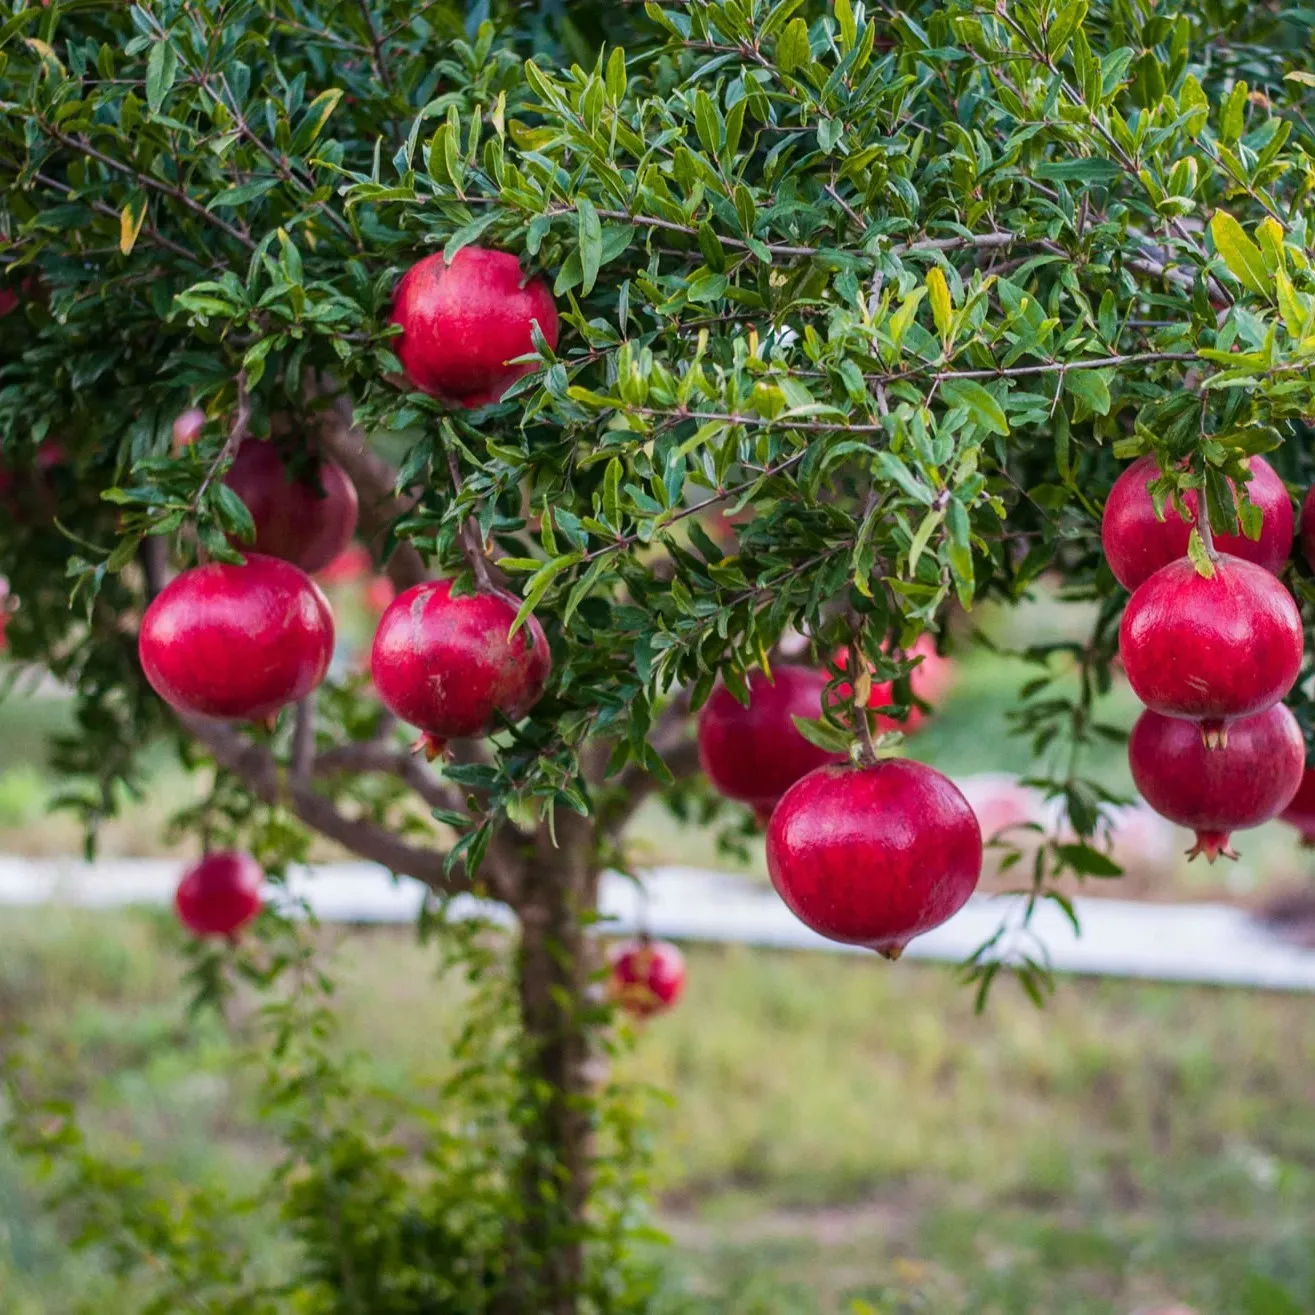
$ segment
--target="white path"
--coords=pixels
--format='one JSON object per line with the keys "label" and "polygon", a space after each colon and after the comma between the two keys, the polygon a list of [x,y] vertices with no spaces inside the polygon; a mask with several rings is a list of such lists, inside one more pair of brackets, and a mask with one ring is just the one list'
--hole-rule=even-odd
{"label": "white path", "polygon": [[[1216,905],[1160,905],[1101,899],[1078,899],[1081,938],[1058,909],[1046,904],[1038,910],[1032,928],[1057,972],[1315,992],[1315,953],[1282,942],[1235,908]],[[626,932],[644,926],[654,934],[684,940],[749,944],[798,950],[859,953],[817,937],[797,922],[767,887],[738,878],[686,868],[666,867],[647,873],[643,891],[629,879],[613,874],[604,881],[601,903],[611,931]],[[102,861],[90,866],[74,860],[34,860],[0,856],[0,905],[36,905],[53,902],[89,907],[168,903],[178,878],[179,864],[166,860]],[[298,875],[289,886],[293,895],[304,898],[320,921],[338,923],[404,923],[416,918],[424,892],[419,885],[364,864],[327,865]],[[911,944],[906,957],[959,963],[1004,922],[1016,927],[1023,909],[1018,898],[977,896],[951,922]],[[1005,939],[1004,949],[1016,952],[1026,944],[1016,936]],[[506,912],[494,905],[482,910],[495,918]]]}

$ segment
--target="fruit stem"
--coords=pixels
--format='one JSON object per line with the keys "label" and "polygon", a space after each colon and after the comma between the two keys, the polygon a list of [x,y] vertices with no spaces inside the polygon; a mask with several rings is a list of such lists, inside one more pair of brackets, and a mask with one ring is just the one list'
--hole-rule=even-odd
{"label": "fruit stem", "polygon": [[[464,519],[460,530],[459,539],[463,554],[475,577],[480,593],[496,593],[496,585],[492,578],[477,521],[472,515]],[[459,497],[463,484],[459,460],[454,450],[448,448],[447,459],[454,495]]]}
{"label": "fruit stem", "polygon": [[874,766],[878,760],[878,754],[872,737],[867,705],[870,682],[858,642],[860,627],[856,624],[852,631],[848,655],[848,672],[852,703],[853,722],[861,741],[859,759],[863,766]]}
{"label": "fruit stem", "polygon": [[1217,557],[1209,515],[1205,490],[1203,486],[1198,496],[1197,515],[1197,524],[1198,532],[1207,555],[1213,560]]}

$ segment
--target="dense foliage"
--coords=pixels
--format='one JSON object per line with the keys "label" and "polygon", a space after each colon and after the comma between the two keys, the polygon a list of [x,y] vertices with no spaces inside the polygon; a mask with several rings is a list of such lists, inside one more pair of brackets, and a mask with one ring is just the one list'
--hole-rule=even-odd
{"label": "dense foliage", "polygon": [[[1126,457],[1154,453],[1165,499],[1202,486],[1216,530],[1259,530],[1255,510],[1229,490],[1262,451],[1295,486],[1313,473],[1301,417],[1315,413],[1315,274],[1309,225],[1315,134],[1306,116],[1310,13],[1215,2],[1180,8],[1129,3],[882,5],[753,0],[612,6],[403,4],[398,0],[15,4],[0,28],[0,263],[18,305],[0,320],[0,419],[5,465],[0,565],[18,604],[7,631],[11,652],[75,687],[80,730],[54,749],[90,831],[142,784],[141,749],[166,736],[214,785],[180,825],[213,842],[242,842],[276,871],[305,855],[307,827],[447,893],[472,886],[511,903],[527,926],[513,983],[477,939],[447,932],[491,997],[460,1108],[481,1108],[489,1135],[429,1121],[426,1164],[404,1172],[333,1103],[352,1100],[350,1073],[315,1042],[308,1069],[271,1065],[290,1152],[282,1202],[303,1262],[272,1285],[195,1242],[216,1220],[166,1227],[142,1182],[24,1124],[95,1204],[83,1231],[179,1266],[148,1310],[213,1279],[200,1310],[428,1311],[617,1309],[648,1300],[615,1263],[631,1154],[601,1159],[600,1189],[623,1203],[581,1222],[593,1105],[584,1073],[597,1028],[583,938],[601,865],[624,863],[623,824],[646,793],[748,826],[692,781],[687,715],[721,678],[734,690],[793,633],[806,635],[816,657],[853,643],[908,704],[904,645],[986,599],[1019,601],[1046,572],[1101,608],[1088,643],[1035,649],[1015,719],[1072,826],[1039,851],[1032,875],[1039,896],[1064,872],[1109,876],[1099,812],[1110,799],[1082,773],[1083,746],[1118,733],[1098,722],[1124,597],[1098,551],[1102,497]],[[547,695],[526,722],[459,752],[436,776],[413,764],[361,678],[345,673],[269,732],[180,721],[147,689],[136,661],[135,620],[168,568],[233,555],[249,518],[220,476],[246,433],[301,436],[343,460],[361,492],[365,534],[399,585],[433,574],[501,573],[548,632],[555,666]],[[401,388],[388,314],[397,277],[423,254],[477,244],[521,253],[526,271],[547,271],[563,319],[561,340],[500,403],[466,412]],[[273,919],[244,970],[272,990],[285,1043],[319,1034],[287,1013],[312,992],[306,937]],[[843,699],[809,733],[832,748],[866,734]],[[198,444],[173,452],[171,423],[190,404],[210,417]],[[608,1145],[634,1146],[627,1107],[617,1106]],[[227,978],[221,954],[198,965],[211,987]],[[987,985],[999,962],[985,946],[974,971]],[[590,1238],[599,1264],[569,1258]]]}

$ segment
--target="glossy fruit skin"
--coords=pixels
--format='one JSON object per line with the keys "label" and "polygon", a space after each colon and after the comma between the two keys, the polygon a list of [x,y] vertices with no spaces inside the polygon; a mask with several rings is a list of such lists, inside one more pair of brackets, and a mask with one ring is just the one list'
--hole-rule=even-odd
{"label": "glossy fruit skin", "polygon": [[[934,641],[930,635],[923,635],[904,653],[907,658],[921,657],[922,661],[909,674],[910,690],[917,697],[933,705],[948,692],[954,681],[954,664],[952,660],[937,653]],[[906,734],[914,734],[926,721],[928,713],[914,704],[903,721],[890,714],[878,713],[875,720],[877,733],[900,731]],[[894,680],[872,684],[868,707],[873,709],[892,706],[897,700]],[[833,655],[832,666],[839,674],[848,671],[849,651],[847,647],[841,647]],[[849,697],[850,685],[846,682],[837,687],[836,699],[841,702]]]}
{"label": "glossy fruit skin", "polygon": [[440,253],[423,258],[404,275],[396,289],[391,319],[404,330],[392,343],[412,387],[469,409],[496,402],[511,384],[534,367],[507,363],[532,351],[532,323],[536,321],[549,345],[556,348],[560,320],[547,282],[537,276],[526,282],[516,255],[468,245],[460,250],[449,266]]}
{"label": "glossy fruit skin", "polygon": [[225,850],[208,853],[187,869],[175,893],[175,908],[182,925],[195,935],[233,937],[259,914],[263,906],[262,891],[265,875],[255,858],[246,852]]}
{"label": "glossy fruit skin", "polygon": [[345,551],[354,535],[358,517],[357,491],[341,465],[329,459],[321,459],[294,477],[274,443],[250,439],[242,444],[224,482],[239,495],[252,517],[256,531],[254,542],[247,544],[234,539],[234,546],[244,553],[248,550],[290,561],[309,574],[324,569]]}
{"label": "glossy fruit skin", "polygon": [[248,553],[245,564],[210,563],[182,573],[166,586],[146,610],[139,634],[139,655],[149,683],[164,700],[177,709],[218,719],[263,720],[310,693],[325,677],[333,651],[334,629],[331,611],[321,591],[300,569],[280,559]]}
{"label": "glossy fruit skin", "polygon": [[1311,487],[1303,500],[1300,521],[1300,538],[1303,554],[1308,565],[1315,571],[1315,486]]}
{"label": "glossy fruit skin", "polygon": [[686,983],[686,965],[680,950],[669,942],[640,938],[617,945],[609,956],[610,967],[608,985],[610,997],[617,1006],[634,1017],[647,1018],[666,1011],[675,1005],[683,994]]}
{"label": "glossy fruit skin", "polygon": [[1188,854],[1204,853],[1211,862],[1221,853],[1235,858],[1228,845],[1230,832],[1260,825],[1281,813],[1291,803],[1301,785],[1305,767],[1305,745],[1296,719],[1284,704],[1276,704],[1263,712],[1231,723],[1226,749],[1208,749],[1192,723],[1147,711],[1140,716],[1129,739],[1129,761],[1135,785],[1152,808],[1163,817],[1197,832],[1197,844]]}
{"label": "glossy fruit skin", "polygon": [[[1147,486],[1161,474],[1154,456],[1143,456],[1126,468],[1115,482],[1104,509],[1101,531],[1103,552],[1117,581],[1131,592],[1162,567],[1185,556],[1198,505],[1197,491],[1188,491],[1182,498],[1193,520],[1185,522],[1171,504],[1166,504],[1164,520],[1158,520]],[[1292,503],[1284,483],[1264,457],[1255,456],[1248,459],[1251,477],[1246,486],[1249,498],[1263,512],[1261,535],[1254,541],[1243,535],[1214,535],[1215,550],[1253,562],[1274,574],[1281,572],[1292,550],[1294,523]]]}
{"label": "glossy fruit skin", "polygon": [[499,712],[512,722],[522,719],[539,700],[552,669],[548,642],[537,620],[532,615],[512,639],[507,636],[519,608],[519,600],[503,593],[482,593],[453,597],[451,580],[418,584],[398,595],[383,613],[371,649],[371,673],[380,700],[400,719],[421,729],[433,741],[479,736],[494,728]]}
{"label": "glossy fruit skin", "polygon": [[699,713],[697,735],[700,765],[715,790],[723,796],[752,806],[761,816],[769,812],[789,788],[804,775],[821,765],[844,760],[806,740],[793,723],[793,717],[820,719],[824,692],[830,678],[826,672],[798,665],[782,664],[773,667],[771,679],[759,669],[748,676],[749,706],[744,708],[726,686],[718,684]]}
{"label": "glossy fruit skin", "polygon": [[773,886],[795,916],[816,932],[835,941],[868,947],[896,959],[910,940],[946,921],[968,900],[980,878],[984,845],[978,820],[958,787],[934,769],[909,760],[889,759],[867,767],[832,765],[818,768],[792,786],[774,810],[767,834],[767,863]]}
{"label": "glossy fruit skin", "polygon": [[1216,560],[1214,576],[1203,577],[1187,557],[1163,568],[1138,587],[1127,604],[1120,627],[1119,648],[1127,679],[1145,706],[1164,715],[1200,721],[1212,736],[1225,722],[1259,713],[1284,697],[1296,682],[1302,662],[1303,636],[1300,614],[1290,594],[1275,576],[1255,564],[1225,554]]}
{"label": "glossy fruit skin", "polygon": [[1299,830],[1304,845],[1315,846],[1315,769],[1307,769],[1303,774],[1301,782],[1291,801],[1280,815],[1281,819]]}

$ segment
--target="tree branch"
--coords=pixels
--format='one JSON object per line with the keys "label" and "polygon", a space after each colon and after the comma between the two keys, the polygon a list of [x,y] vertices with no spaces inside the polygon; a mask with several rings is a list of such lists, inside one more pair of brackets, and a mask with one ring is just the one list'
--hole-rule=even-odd
{"label": "tree branch", "polygon": [[464,803],[460,794],[441,781],[415,754],[374,741],[353,743],[329,750],[315,758],[313,768],[316,776],[330,776],[342,773],[365,772],[380,772],[398,777],[432,808],[450,811],[464,811]]}

